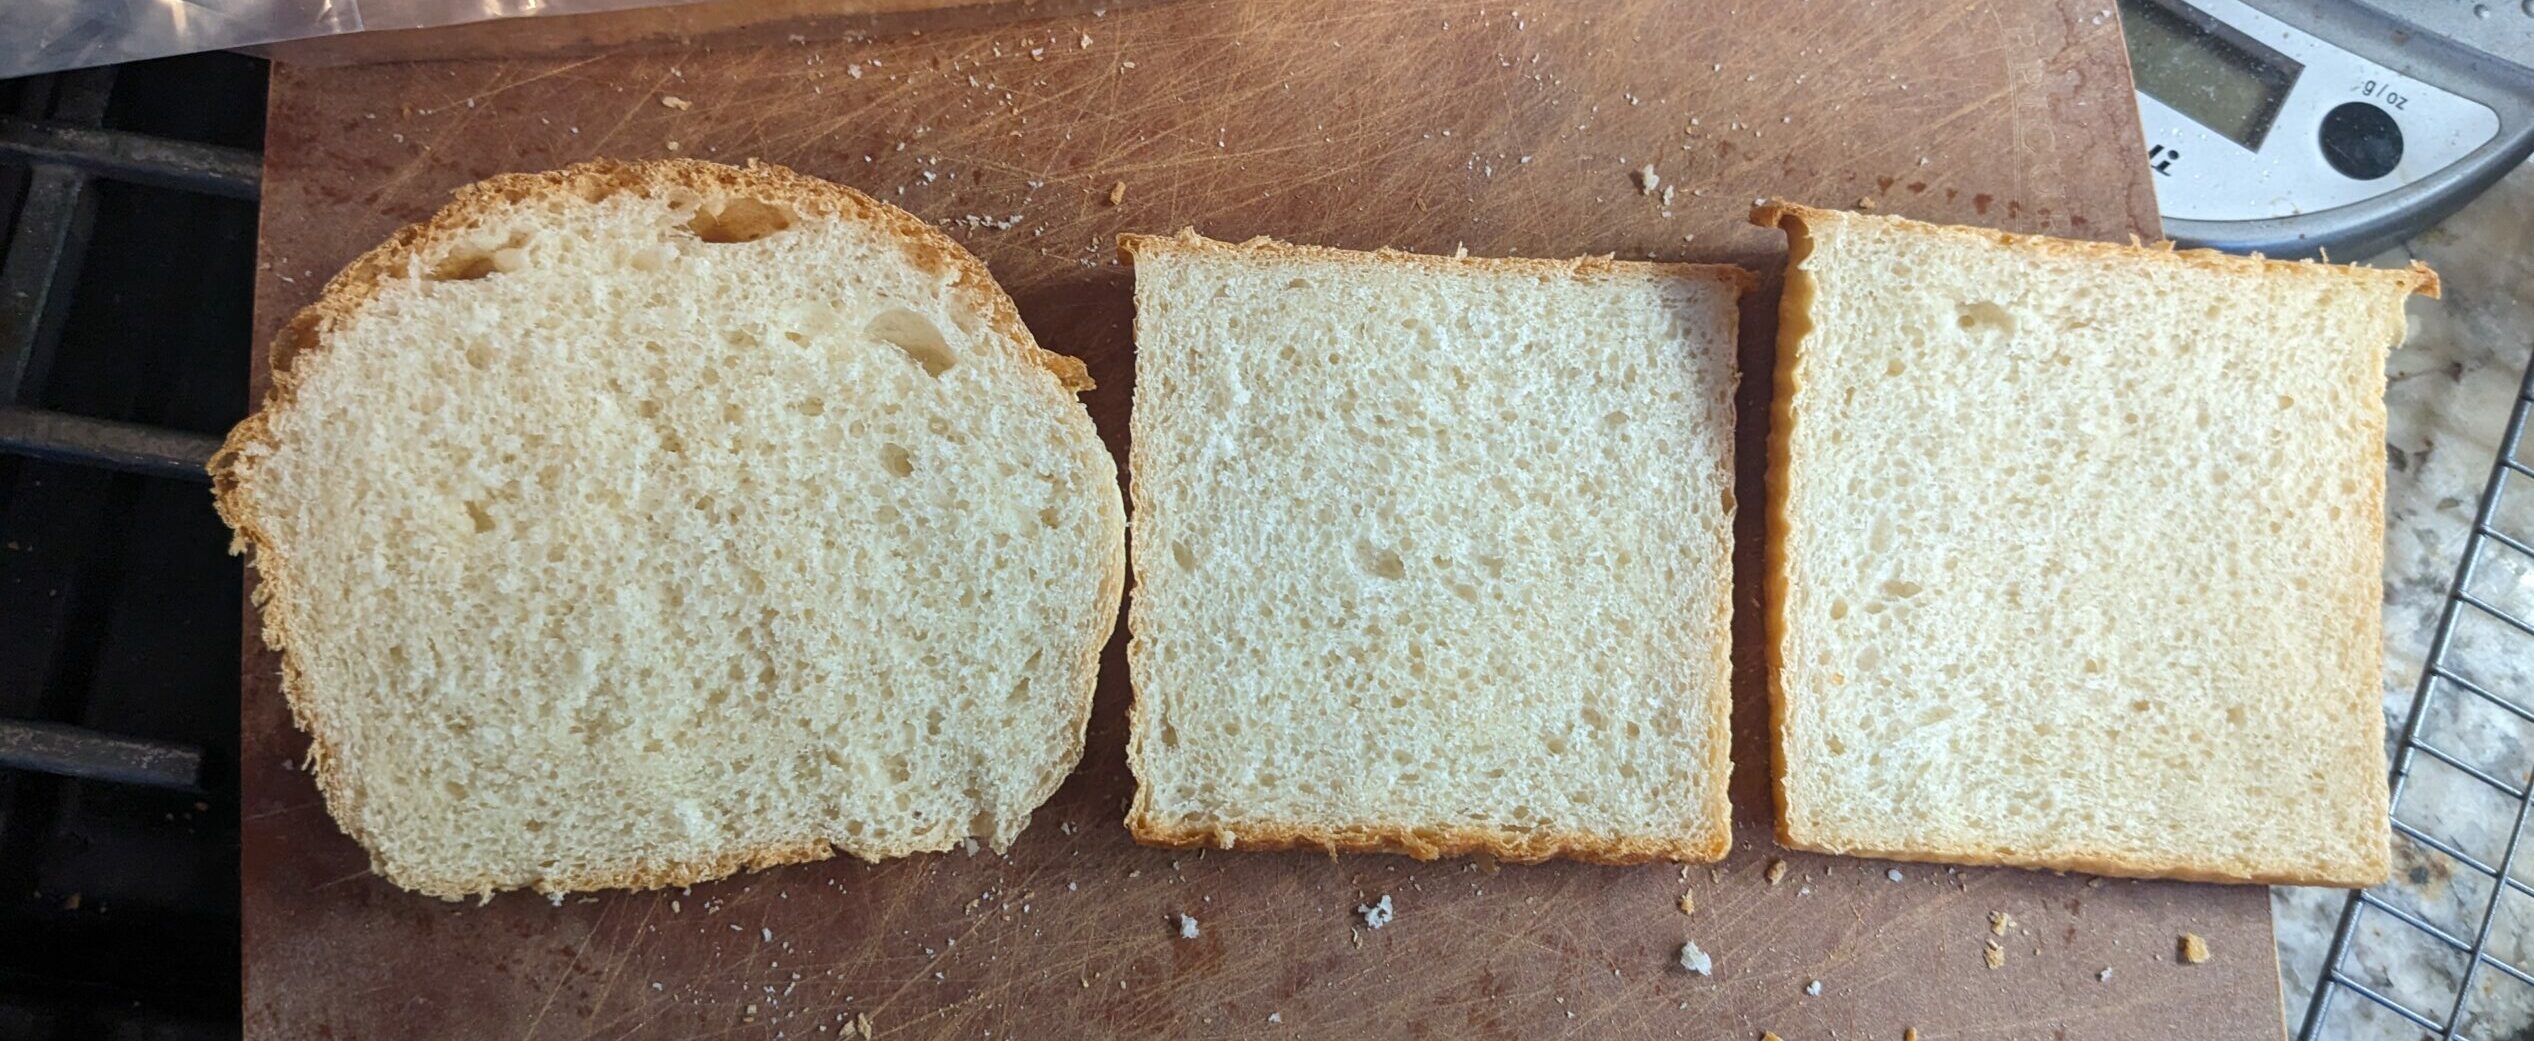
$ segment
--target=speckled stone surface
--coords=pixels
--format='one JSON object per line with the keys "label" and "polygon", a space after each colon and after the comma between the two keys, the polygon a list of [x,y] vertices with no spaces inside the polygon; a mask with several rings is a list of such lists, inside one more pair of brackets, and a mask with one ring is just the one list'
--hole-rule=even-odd
{"label": "speckled stone surface", "polygon": [[[2422,259],[2442,275],[2445,300],[2413,300],[2409,339],[2389,360],[2384,702],[2390,736],[2408,714],[2450,584],[2534,342],[2534,164],[2519,169],[2454,216],[2369,264],[2396,265]],[[2373,910],[2364,916],[2346,968],[2356,979],[2442,1022],[2453,1008],[2466,960],[2417,930]],[[2518,820],[2516,802],[2456,768],[2422,757],[2395,814],[2475,858],[2496,864]],[[2456,689],[2433,692],[2423,720],[2423,738],[2468,764],[2523,786],[2534,763],[2534,725]],[[2467,940],[2479,929],[2494,888],[2490,880],[2411,840],[2396,837],[2394,884],[2378,891],[2393,904]],[[2342,890],[2273,889],[2287,1022],[2292,1034],[2301,1023],[2346,897]],[[2534,709],[2534,639],[2485,616],[2467,614],[2446,663],[2484,687]],[[2484,966],[2476,975],[2462,1019],[2467,1034],[2480,1040],[2534,1037],[2534,988]],[[2534,619],[2534,560],[2493,545],[2484,554],[2471,591],[2519,617]],[[2423,1032],[2393,1014],[2344,992],[2317,1036],[2335,1039],[2418,1038]],[[2509,890],[2501,896],[2487,947],[2494,956],[2534,971],[2534,899]],[[2534,481],[2517,481],[2503,498],[2498,527],[2521,538],[2534,537]],[[2534,856],[2515,875],[2534,882]],[[2534,437],[2518,454],[2534,463]]]}

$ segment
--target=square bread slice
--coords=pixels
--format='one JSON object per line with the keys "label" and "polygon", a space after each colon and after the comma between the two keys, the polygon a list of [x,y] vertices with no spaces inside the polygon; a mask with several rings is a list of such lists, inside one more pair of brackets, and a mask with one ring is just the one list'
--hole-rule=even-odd
{"label": "square bread slice", "polygon": [[1790,236],[1772,419],[1768,591],[1780,840],[1793,847],[1836,853],[2209,880],[2366,886],[2388,874],[2387,785],[2379,698],[2384,356],[2403,336],[2405,298],[2436,289],[2427,269],[2374,270],[2058,240],[1775,204],[1753,215]]}
{"label": "square bread slice", "polygon": [[1388,851],[1426,858],[1477,852],[1524,862],[1559,856],[1607,862],[1717,859],[1727,846],[1732,398],[1737,300],[1752,280],[1739,268],[1647,263],[1486,259],[1353,252],[1256,240],[1236,245],[1182,235],[1121,240],[1135,268],[1138,366],[1133,425],[1132,765],[1141,783],[1127,821],[1138,839],[1162,845]]}

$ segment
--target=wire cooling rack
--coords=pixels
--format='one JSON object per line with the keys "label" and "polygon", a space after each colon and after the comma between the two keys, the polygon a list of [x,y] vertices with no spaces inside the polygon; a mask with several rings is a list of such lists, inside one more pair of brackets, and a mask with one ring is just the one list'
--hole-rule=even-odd
{"label": "wire cooling rack", "polygon": [[2534,799],[2534,548],[2534,365],[2528,368],[2435,627],[2420,679],[2393,754],[2391,780],[2396,877],[2387,885],[2351,894],[2339,920],[2298,1034],[2300,1041],[2347,1037],[2431,1037],[2446,1041],[2515,1041],[2534,1037],[2534,881],[2534,857],[2519,861]]}

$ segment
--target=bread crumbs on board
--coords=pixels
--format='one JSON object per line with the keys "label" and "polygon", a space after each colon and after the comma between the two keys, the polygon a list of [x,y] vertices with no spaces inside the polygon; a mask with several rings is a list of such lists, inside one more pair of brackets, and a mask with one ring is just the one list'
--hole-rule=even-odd
{"label": "bread crumbs on board", "polygon": [[1634,171],[1633,176],[1641,194],[1650,196],[1655,194],[1661,186],[1661,179],[1652,163],[1647,163]]}
{"label": "bread crumbs on board", "polygon": [[1988,916],[1988,928],[1991,933],[1998,936],[2003,936],[2014,926],[2015,920],[2010,913],[2003,911],[1991,911]]}
{"label": "bread crumbs on board", "polygon": [[1788,870],[1785,860],[1772,858],[1768,863],[1764,872],[1764,876],[1767,883],[1772,886],[1780,884],[1786,875]]}
{"label": "bread crumbs on board", "polygon": [[1111,206],[1121,206],[1126,197],[1127,189],[1126,182],[1121,180],[1114,183],[1107,194],[1107,203]]}
{"label": "bread crumbs on board", "polygon": [[673,95],[662,95],[659,102],[665,107],[675,110],[682,111],[690,110],[693,104],[686,99]]}
{"label": "bread crumbs on board", "polygon": [[1356,912],[1361,915],[1365,926],[1371,929],[1378,930],[1390,923],[1396,916],[1392,897],[1385,893],[1375,903],[1368,905],[1358,905]]}
{"label": "bread crumbs on board", "polygon": [[2006,953],[2002,946],[1992,939],[1986,942],[1983,952],[1983,957],[1986,967],[1992,970],[2002,968],[2006,960]]}
{"label": "bread crumbs on board", "polygon": [[1695,913],[1694,891],[1684,891],[1679,898],[1677,904],[1681,913],[1686,915]]}
{"label": "bread crumbs on board", "polygon": [[1770,1031],[1763,1030],[1760,1035],[1760,1041],[1784,1041],[1784,1039]]}
{"label": "bread crumbs on board", "polygon": [[1913,1027],[1905,1027],[1902,1036],[1902,1041],[1919,1041],[1919,1035],[1917,1030]]}
{"label": "bread crumbs on board", "polygon": [[2179,959],[2185,964],[2200,964],[2209,960],[2211,956],[2210,948],[2204,938],[2194,933],[2183,933],[2179,939]]}

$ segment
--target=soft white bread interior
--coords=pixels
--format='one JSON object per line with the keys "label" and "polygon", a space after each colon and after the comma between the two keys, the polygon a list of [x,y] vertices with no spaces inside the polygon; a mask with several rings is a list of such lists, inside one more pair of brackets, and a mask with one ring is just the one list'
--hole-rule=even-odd
{"label": "soft white bread interior", "polygon": [[1777,204],[1753,215],[1790,236],[1772,425],[1768,587],[1780,835],[1788,845],[1829,852],[2216,880],[2366,885],[2388,873],[2387,785],[2379,702],[2384,356],[2403,336],[2405,298],[2436,286],[2426,269],[2376,270],[2065,241]]}
{"label": "soft white bread interior", "polygon": [[253,553],[265,625],[330,811],[391,882],[445,898],[524,886],[550,891],[677,884],[844,851],[869,859],[1014,838],[1079,757],[1098,653],[1112,627],[1123,577],[1123,517],[1113,462],[1074,393],[1089,384],[1078,361],[1039,350],[984,267],[934,228],[857,192],[777,168],[670,161],[501,177],[461,190],[452,206],[351,264],[274,344],[274,391],[213,462],[219,509]]}
{"label": "soft white bread interior", "polygon": [[1186,234],[1122,240],[1135,269],[1138,365],[1132,448],[1136,590],[1130,620],[1135,701],[1129,758],[1141,783],[1128,822],[1139,839],[1162,844],[1496,855],[1504,859],[1713,860],[1727,845],[1732,398],[1737,300],[1750,278],[1739,269],[1672,264],[1480,259],[1351,252],[1259,241],[1233,245]]}

